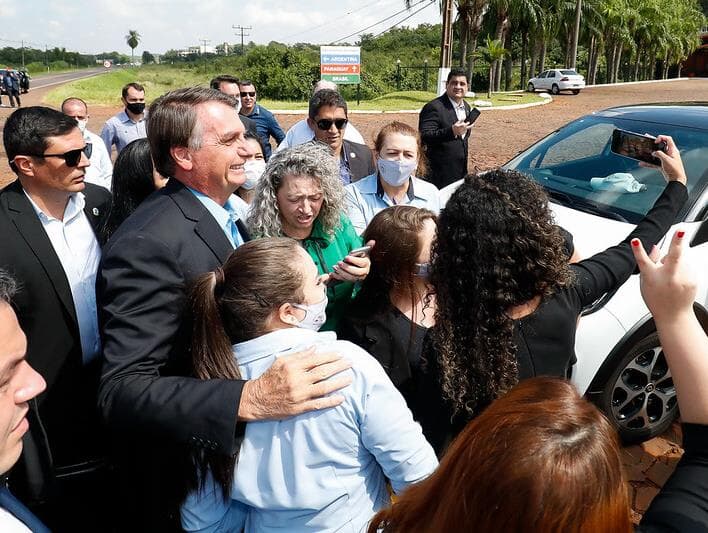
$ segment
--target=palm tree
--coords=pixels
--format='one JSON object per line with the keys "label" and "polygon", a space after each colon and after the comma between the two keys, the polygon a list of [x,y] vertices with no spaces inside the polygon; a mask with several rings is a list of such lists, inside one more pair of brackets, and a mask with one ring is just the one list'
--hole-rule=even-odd
{"label": "palm tree", "polygon": [[129,30],[127,35],[125,36],[126,42],[131,49],[131,64],[134,64],[134,50],[138,45],[141,38],[140,34],[135,30]]}
{"label": "palm tree", "polygon": [[496,65],[510,52],[504,48],[501,39],[492,39],[489,35],[486,39],[486,46],[480,47],[478,52],[489,62],[489,85],[487,97],[491,98],[492,91],[495,86],[495,77]]}

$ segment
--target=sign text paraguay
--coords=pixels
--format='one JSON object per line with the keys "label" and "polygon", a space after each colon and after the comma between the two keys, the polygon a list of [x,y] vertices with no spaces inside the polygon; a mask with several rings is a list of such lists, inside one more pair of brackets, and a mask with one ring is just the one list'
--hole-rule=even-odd
{"label": "sign text paraguay", "polygon": [[321,64],[321,79],[331,81],[338,84],[360,84],[361,58],[360,47],[346,46],[320,46]]}

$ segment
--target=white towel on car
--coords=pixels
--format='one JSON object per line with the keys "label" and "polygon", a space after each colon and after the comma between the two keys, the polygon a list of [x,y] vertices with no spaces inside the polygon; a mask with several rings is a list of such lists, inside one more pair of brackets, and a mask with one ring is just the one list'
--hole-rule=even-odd
{"label": "white towel on car", "polygon": [[646,190],[646,186],[638,181],[629,173],[614,173],[603,178],[591,178],[590,185],[594,190],[603,190],[617,192],[623,192],[634,193],[641,192]]}

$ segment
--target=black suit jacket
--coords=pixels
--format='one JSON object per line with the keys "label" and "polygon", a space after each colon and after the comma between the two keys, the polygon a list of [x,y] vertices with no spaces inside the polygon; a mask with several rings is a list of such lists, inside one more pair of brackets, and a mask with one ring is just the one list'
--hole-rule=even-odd
{"label": "black suit jacket", "polygon": [[[170,179],[167,186],[148,197],[111,237],[105,247],[97,280],[98,304],[104,351],[104,363],[99,394],[99,405],[110,428],[122,434],[140,438],[147,434],[151,440],[141,442],[179,443],[232,454],[237,452],[241,440],[237,437],[237,413],[244,381],[228,380],[202,380],[186,377],[188,365],[179,333],[187,286],[196,277],[221,266],[234,249],[213,217],[195,196],[176,179]],[[245,226],[239,226],[244,241],[249,239]]]}
{"label": "black suit jacket", "polygon": [[[454,135],[451,127],[459,119],[446,93],[425,104],[419,115],[419,128],[422,142],[429,164],[427,178],[439,188],[443,187],[467,175],[468,153],[468,143],[471,131],[463,139]],[[470,106],[464,101],[465,110],[469,114]]]}
{"label": "black suit jacket", "polygon": [[[26,436],[22,460],[13,473],[13,481],[28,485],[24,497],[40,498],[47,489],[47,483],[59,467],[65,467],[99,457],[103,454],[96,401],[100,363],[98,359],[88,365],[83,364],[77,319],[69,284],[59,259],[37,215],[25,194],[19,181],[15,181],[0,191],[0,267],[10,272],[21,285],[13,304],[28,341],[27,360],[47,381],[47,389],[32,404],[30,430]],[[87,183],[85,190],[85,214],[96,232],[110,201],[110,193],[104,188]]]}
{"label": "black suit jacket", "polygon": [[355,182],[376,172],[372,151],[365,145],[353,142],[347,140],[343,140],[342,150],[346,152],[351,178],[351,182]]}

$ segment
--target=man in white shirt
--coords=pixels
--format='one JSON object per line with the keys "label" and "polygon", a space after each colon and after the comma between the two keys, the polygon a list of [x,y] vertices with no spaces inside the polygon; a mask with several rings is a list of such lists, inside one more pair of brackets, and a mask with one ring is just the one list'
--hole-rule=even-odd
{"label": "man in white shirt", "polygon": [[[307,118],[297,122],[287,131],[284,139],[278,146],[275,151],[300,145],[310,141],[315,138],[315,132],[308,122]],[[350,121],[343,133],[343,139],[350,142],[366,145],[366,141]],[[337,91],[337,85],[331,81],[321,80],[313,87],[313,95],[321,90],[326,89]]]}
{"label": "man in white shirt", "polygon": [[[22,439],[29,426],[27,415],[29,411],[29,402],[44,390],[46,386],[44,380],[26,361],[27,342],[12,306],[12,300],[17,290],[17,283],[5,272],[0,269],[0,382],[2,386],[0,390],[0,476],[4,476],[17,462],[23,449]],[[48,529],[18,500],[9,491],[3,483],[0,487],[0,531],[7,533],[49,533]]]}
{"label": "man in white shirt", "polygon": [[96,392],[100,370],[100,341],[96,308],[95,279],[101,252],[96,232],[110,203],[110,193],[102,187],[85,183],[84,176],[89,163],[90,149],[74,119],[48,107],[27,107],[14,112],[5,123],[3,137],[6,154],[17,179],[0,191],[0,267],[16,278],[21,288],[14,302],[20,324],[28,338],[27,360],[47,382],[47,390],[32,403],[30,415],[33,421],[27,435],[20,468],[12,469],[11,480],[14,492],[52,529],[63,531],[103,530],[110,517],[108,506],[116,503],[105,465],[105,443],[96,407]]}
{"label": "man in white shirt", "polygon": [[86,142],[92,144],[92,152],[89,160],[91,165],[86,168],[84,178],[86,182],[95,184],[111,190],[113,169],[111,159],[100,136],[88,130],[87,126],[89,115],[86,102],[79,98],[75,97],[70,97],[65,99],[61,106],[61,111],[68,116],[74,118],[77,122]]}

